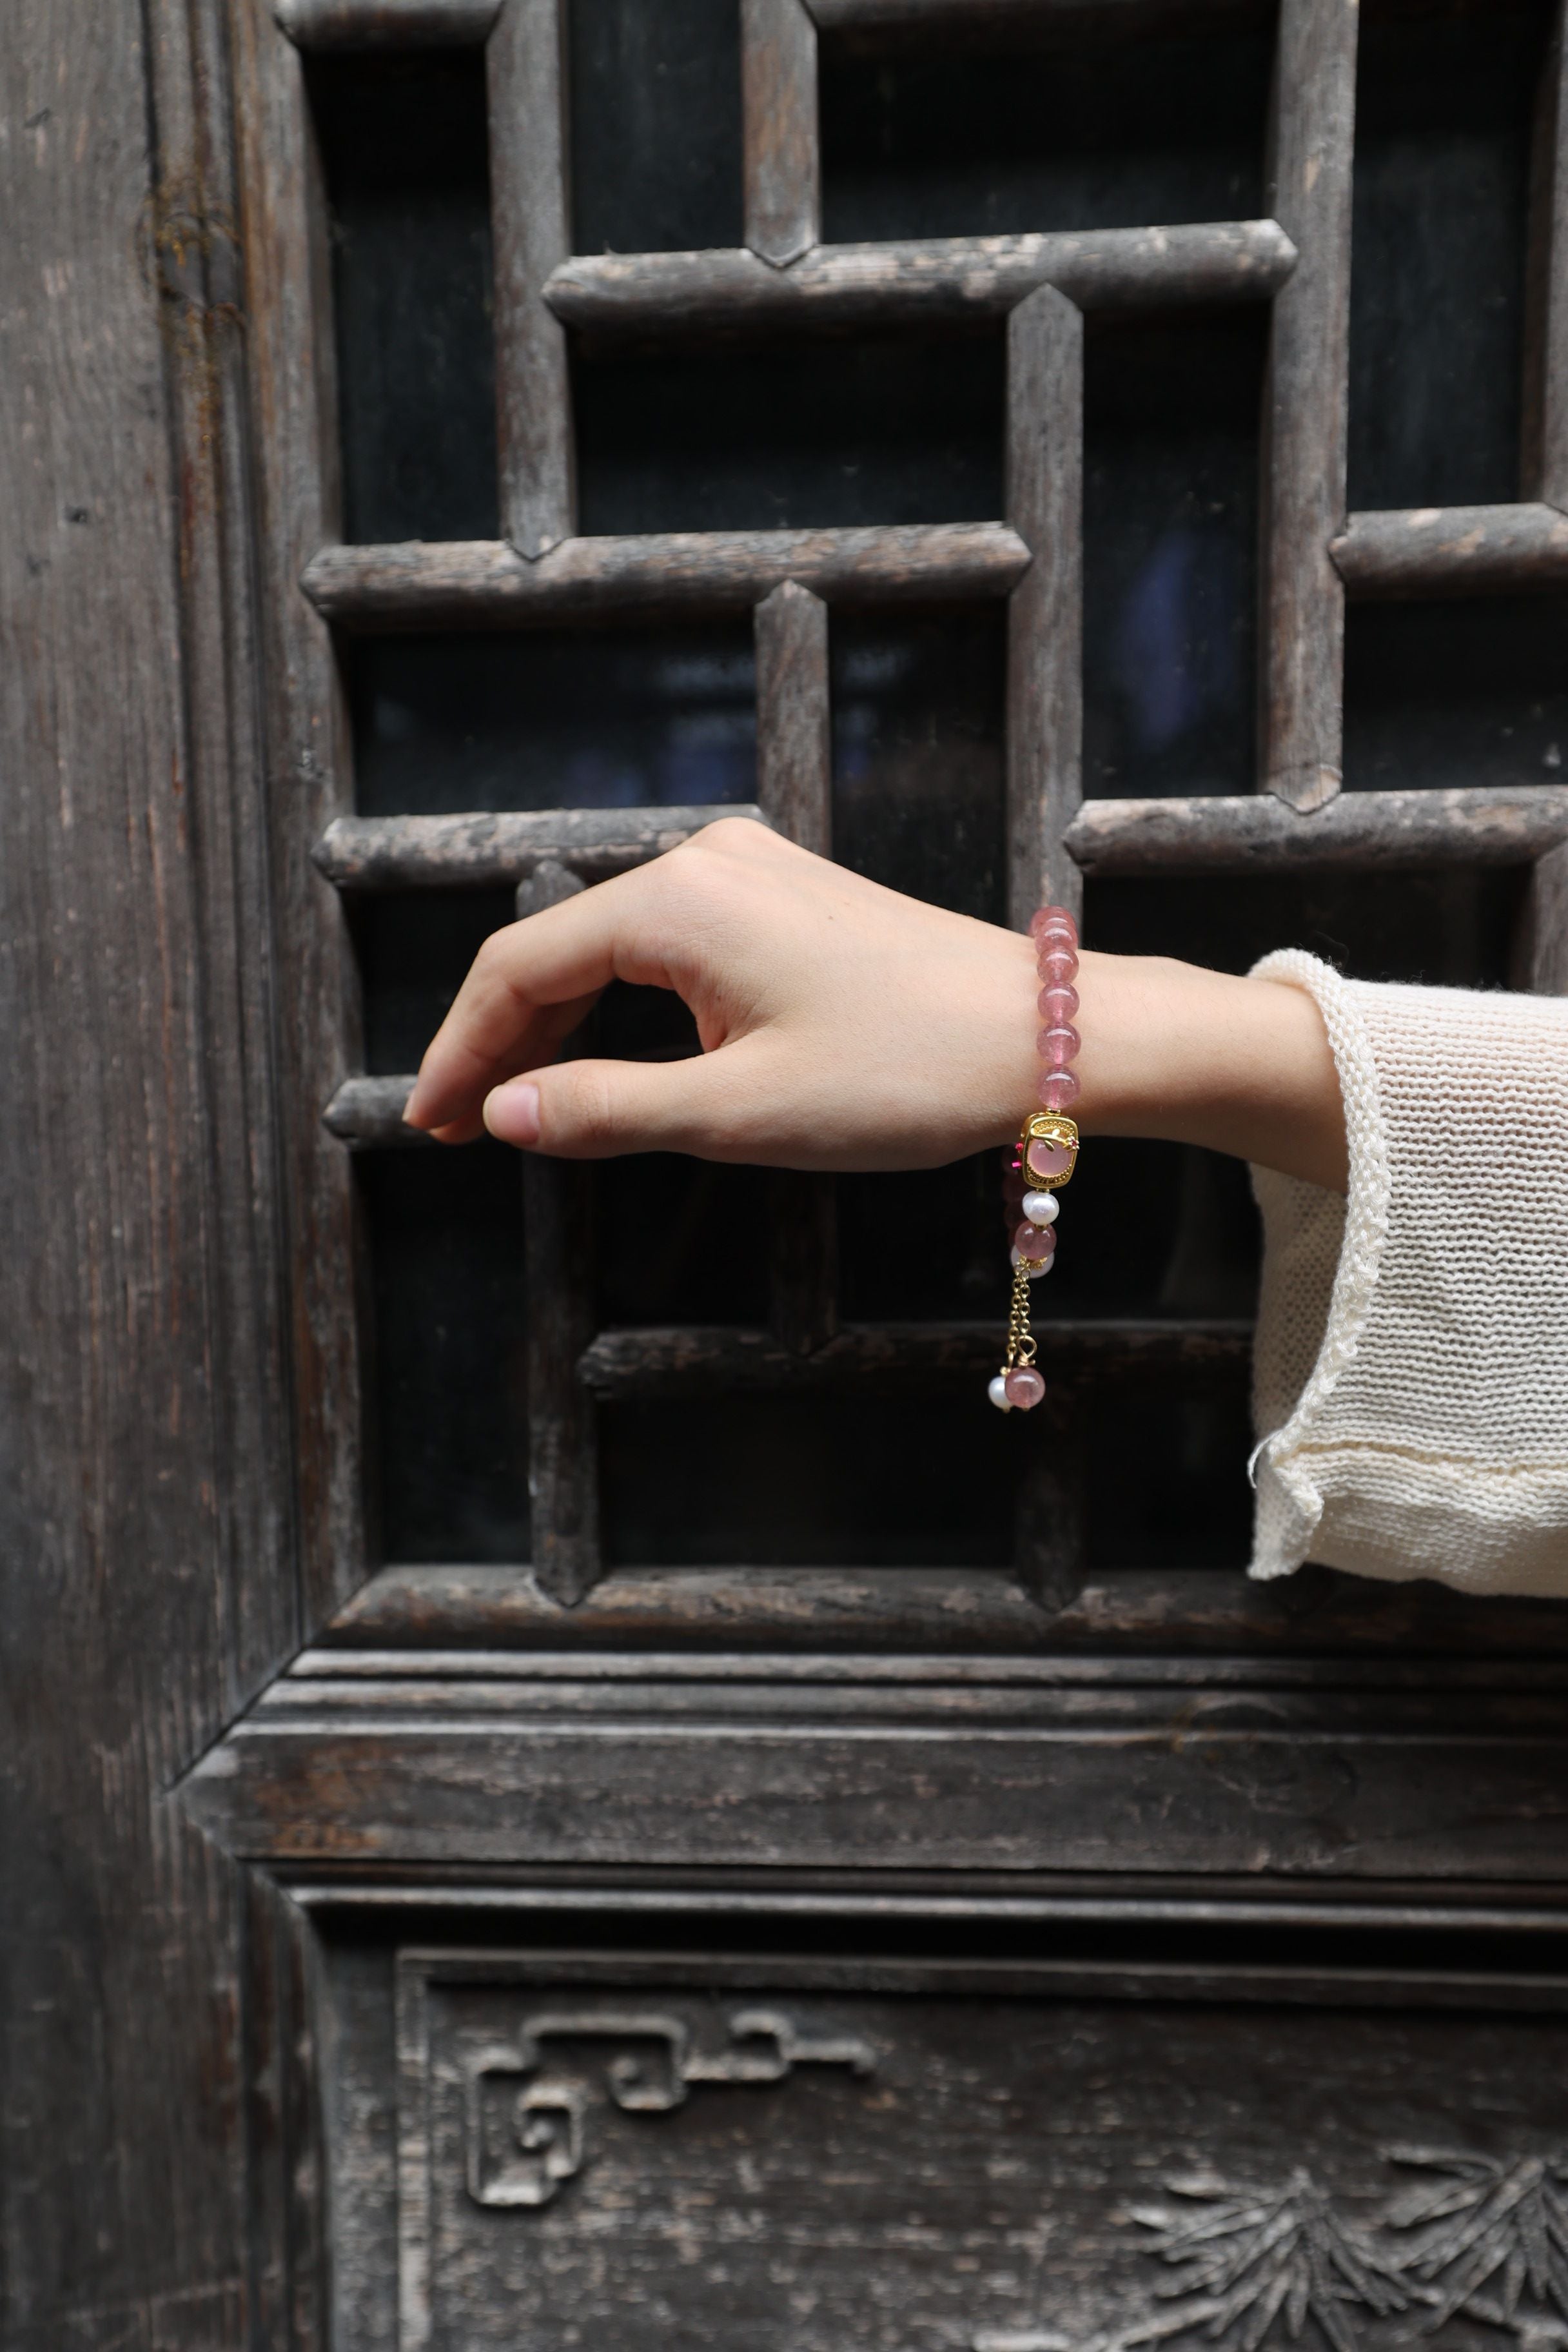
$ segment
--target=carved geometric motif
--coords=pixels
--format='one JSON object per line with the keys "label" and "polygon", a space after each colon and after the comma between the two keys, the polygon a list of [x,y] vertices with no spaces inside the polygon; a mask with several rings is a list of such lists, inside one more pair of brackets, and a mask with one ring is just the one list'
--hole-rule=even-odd
{"label": "carved geometric motif", "polygon": [[[814,2037],[800,2032],[778,2010],[752,2008],[733,2011],[727,2022],[729,2043],[717,2051],[696,2047],[689,2028],[679,2018],[655,2011],[546,2010],[525,2019],[515,2041],[468,2053],[464,2060],[465,2177],[468,2197],[479,2207],[536,2209],[550,2203],[588,2161],[594,2112],[607,2100],[624,2114],[666,2115],[683,2105],[693,2084],[759,2085],[782,2082],[800,2064],[844,2066],[861,2075],[874,2072],[876,2058],[870,2044],[859,2037]],[[551,2045],[603,2042],[616,2046],[599,2082],[588,2071],[552,2062]]]}

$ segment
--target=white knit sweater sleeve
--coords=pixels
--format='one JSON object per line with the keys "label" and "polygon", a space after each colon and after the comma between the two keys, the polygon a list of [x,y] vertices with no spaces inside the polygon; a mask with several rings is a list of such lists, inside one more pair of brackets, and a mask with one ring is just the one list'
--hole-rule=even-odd
{"label": "white knit sweater sleeve", "polygon": [[1254,1380],[1257,1500],[1253,1577],[1288,1575],[1307,1559],[1380,1579],[1436,1578],[1475,1593],[1568,1594],[1568,1000],[1350,982],[1308,954],[1291,950],[1266,958],[1255,974],[1306,988],[1322,1011],[1342,1083],[1350,1149],[1349,1200],[1258,1168],[1252,1174],[1266,1235]]}

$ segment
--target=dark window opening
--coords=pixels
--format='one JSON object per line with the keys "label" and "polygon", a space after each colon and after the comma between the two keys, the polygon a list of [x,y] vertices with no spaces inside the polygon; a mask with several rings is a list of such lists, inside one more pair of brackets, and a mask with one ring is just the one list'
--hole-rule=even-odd
{"label": "dark window opening", "polygon": [[483,52],[468,49],[395,58],[316,57],[308,77],[327,182],[339,402],[343,535],[350,542],[494,539],[499,530],[487,121]]}
{"label": "dark window opening", "polygon": [[904,336],[840,341],[829,339],[771,347],[577,357],[574,372],[581,527],[587,534],[931,523],[996,519],[1003,509],[1004,364],[1001,335],[994,331],[935,340]]}
{"label": "dark window opening", "polygon": [[733,0],[569,0],[573,246],[576,252],[677,250],[740,246],[742,236],[739,8]]}
{"label": "dark window opening", "polygon": [[1344,765],[1346,784],[1360,789],[1516,785],[1562,782],[1568,751],[1568,601],[1556,595],[1420,604],[1371,604],[1351,606],[1346,618],[1344,688]]}
{"label": "dark window opening", "polygon": [[1519,496],[1524,297],[1531,120],[1547,36],[1549,10],[1533,0],[1486,0],[1485,6],[1454,6],[1369,7],[1360,31],[1353,208],[1349,424],[1349,505],[1352,510],[1512,500]]}
{"label": "dark window opening", "polygon": [[374,1402],[382,1553],[389,1561],[512,1562],[529,1559],[526,1389],[526,1325],[521,1179],[517,1154],[484,1140],[459,1150],[405,1150],[365,1155],[358,1165],[371,1272],[374,1342]]}
{"label": "dark window opening", "polygon": [[752,802],[756,792],[754,663],[751,623],[742,620],[703,626],[349,640],[344,653],[354,751],[356,806],[364,814]]}
{"label": "dark window opening", "polygon": [[1261,405],[1268,321],[1261,310],[1092,325],[1086,344],[1084,515],[1084,788],[1088,796],[1249,792],[1254,782],[1257,646],[1257,560]]}
{"label": "dark window opening", "polygon": [[1119,20],[1111,39],[1088,29],[1071,41],[981,48],[960,46],[950,25],[921,43],[823,38],[820,51],[825,236],[833,242],[1037,232],[1258,216],[1262,210],[1264,144],[1271,41],[1268,10],[1246,5],[1227,10],[1220,26],[1174,35],[1142,26],[1133,38]]}
{"label": "dark window opening", "polygon": [[973,1398],[897,1396],[868,1390],[821,1397],[735,1395],[619,1403],[600,1413],[605,1554],[614,1564],[974,1568],[1005,1564],[1013,1549],[1009,1433],[977,1383]]}
{"label": "dark window opening", "polygon": [[487,935],[514,919],[515,900],[512,889],[420,890],[365,897],[351,903],[351,931],[357,955],[362,992],[365,1069],[373,1075],[400,1075],[415,1071]]}
{"label": "dark window opening", "polygon": [[1005,615],[998,604],[931,614],[835,612],[830,630],[834,853],[838,862],[895,889],[994,923],[1005,920]]}

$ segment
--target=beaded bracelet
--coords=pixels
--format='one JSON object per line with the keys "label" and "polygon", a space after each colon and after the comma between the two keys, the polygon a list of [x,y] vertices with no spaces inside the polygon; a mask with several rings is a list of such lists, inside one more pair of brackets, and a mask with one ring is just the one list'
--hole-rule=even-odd
{"label": "beaded bracelet", "polygon": [[1029,1327],[1029,1284],[1050,1271],[1056,1251],[1057,1192],[1072,1178],[1079,1149],[1079,1128],[1066,1111],[1080,1092],[1070,1066],[1081,1042],[1072,1022],[1079,1003],[1073,982],[1078,971],[1078,930],[1071,916],[1059,907],[1039,908],[1030,922],[1042,988],[1037,1003],[1044,1024],[1036,1041],[1042,1067],[1037,1092],[1042,1109],[1026,1118],[1017,1141],[1005,1159],[1004,1205],[1012,1237],[1013,1289],[1004,1363],[987,1388],[990,1400],[1000,1411],[1030,1410],[1046,1396],[1045,1381],[1036,1366],[1037,1343]]}

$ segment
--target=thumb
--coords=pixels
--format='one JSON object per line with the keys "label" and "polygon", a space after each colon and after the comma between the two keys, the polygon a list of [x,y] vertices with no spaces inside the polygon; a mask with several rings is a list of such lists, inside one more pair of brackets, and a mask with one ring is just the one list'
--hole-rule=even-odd
{"label": "thumb", "polygon": [[482,1109],[486,1129],[498,1139],[550,1156],[595,1159],[648,1150],[673,1150],[710,1159],[741,1158],[734,1045],[667,1064],[574,1058],[510,1080],[489,1094]]}

